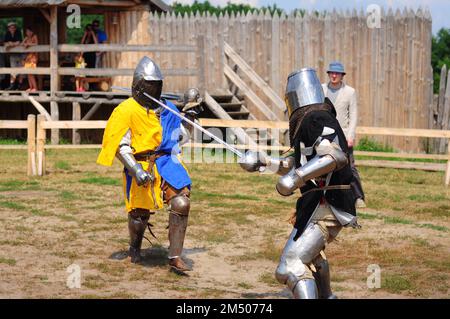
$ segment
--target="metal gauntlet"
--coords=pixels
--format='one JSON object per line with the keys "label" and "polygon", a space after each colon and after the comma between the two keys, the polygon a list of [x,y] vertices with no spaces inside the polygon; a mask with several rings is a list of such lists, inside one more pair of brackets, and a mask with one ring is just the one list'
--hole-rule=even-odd
{"label": "metal gauntlet", "polygon": [[289,156],[289,157],[278,159],[280,158],[273,158],[262,152],[247,151],[244,155],[239,162],[240,166],[245,170],[249,172],[259,171],[263,167],[269,167],[270,170],[280,175],[283,175],[289,172],[294,165],[294,158]]}
{"label": "metal gauntlet", "polygon": [[144,170],[141,164],[137,162],[133,155],[128,153],[122,154],[119,151],[116,155],[117,157],[127,169],[130,174],[134,177],[138,186],[141,186],[146,184],[152,180],[151,176],[148,172]]}
{"label": "metal gauntlet", "polygon": [[130,174],[135,178],[136,182],[139,186],[145,185],[152,180],[152,176],[146,171],[145,171],[140,163],[138,163],[132,153],[131,144],[131,133],[129,129],[122,139],[116,156],[127,169]]}

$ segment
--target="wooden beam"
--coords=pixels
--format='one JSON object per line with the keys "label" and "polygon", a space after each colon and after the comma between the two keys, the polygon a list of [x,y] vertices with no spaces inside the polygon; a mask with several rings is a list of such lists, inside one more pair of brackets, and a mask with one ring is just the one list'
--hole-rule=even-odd
{"label": "wooden beam", "polygon": [[424,170],[429,171],[445,171],[445,164],[433,163],[416,162],[398,161],[393,161],[385,160],[387,161],[377,160],[356,160],[356,165],[359,166],[383,167],[385,168],[406,169]]}
{"label": "wooden beam", "polygon": [[[73,110],[72,115],[72,119],[73,121],[77,121],[81,119],[81,108],[80,103],[76,102],[73,102],[72,104]],[[81,141],[80,135],[78,129],[73,129],[72,132],[72,144],[80,144],[80,139]]]}
{"label": "wooden beam", "polygon": [[[95,69],[93,68],[86,68],[82,69],[78,68],[58,68],[58,75],[91,76],[125,76],[127,75],[132,76],[134,72],[134,69],[124,69],[102,68]],[[162,72],[165,76],[194,76],[198,75],[198,71],[195,69],[163,69]]]}
{"label": "wooden beam", "polygon": [[247,64],[245,60],[240,57],[229,44],[225,42],[224,47],[225,53],[245,74],[249,79],[259,87],[262,91],[282,113],[280,113],[284,115],[285,105],[284,101],[280,98],[276,92]]}
{"label": "wooden beam", "polygon": [[22,46],[11,47],[5,48],[4,46],[0,46],[0,53],[19,53],[38,52],[49,52],[50,50],[50,46],[48,45],[36,45],[26,48]]}
{"label": "wooden beam", "polygon": [[[230,115],[212,98],[208,92],[205,92],[205,102],[207,106],[214,114],[220,118],[225,119],[224,121],[233,121]],[[237,137],[240,142],[240,143],[244,143],[254,145],[256,145],[256,143],[241,127],[235,126],[232,130],[233,132]]]}
{"label": "wooden beam", "polygon": [[51,19],[50,15],[45,9],[41,8],[39,8],[39,10],[48,22],[49,23],[51,23]]}
{"label": "wooden beam", "polygon": [[34,99],[34,97],[30,96],[28,96],[28,98],[29,100],[38,111],[40,114],[44,115],[47,121],[51,121],[52,120],[51,116],[41,104]]}
{"label": "wooden beam", "polygon": [[447,155],[437,154],[433,154],[411,153],[400,153],[380,152],[358,151],[354,151],[354,155],[365,156],[378,157],[399,158],[405,158],[426,159],[441,160],[445,160],[447,159]]}
{"label": "wooden beam", "polygon": [[132,7],[136,5],[136,3],[135,2],[115,0],[101,1],[103,0],[71,0],[70,3],[79,4],[77,5],[86,6],[109,7]]}
{"label": "wooden beam", "polygon": [[44,122],[41,124],[43,129],[104,129],[106,126],[107,121],[83,121],[79,120],[81,121],[56,121]]}
{"label": "wooden beam", "polygon": [[85,121],[90,119],[94,113],[98,110],[102,103],[98,102],[93,105],[81,120]]}
{"label": "wooden beam", "polygon": [[59,52],[95,52],[99,51],[108,52],[126,52],[130,51],[135,52],[196,52],[197,50],[196,46],[186,45],[132,45],[123,43],[121,44],[62,44],[58,45]]}
{"label": "wooden beam", "polygon": [[447,163],[445,171],[445,179],[444,181],[446,186],[449,186],[450,184],[450,138],[448,141],[448,150],[447,154],[448,156]]}
{"label": "wooden beam", "polygon": [[37,175],[36,164],[36,116],[31,114],[27,117],[28,126],[27,131],[28,160],[27,161],[27,175],[29,176],[33,176]]}
{"label": "wooden beam", "polygon": [[235,84],[242,92],[245,96],[249,98],[249,99],[267,119],[272,120],[278,120],[278,116],[269,108],[265,104],[245,83],[229,66],[225,64],[224,67],[224,72],[227,78]]}
{"label": "wooden beam", "polygon": [[51,73],[51,72],[50,68],[41,67],[33,68],[16,67],[10,68],[4,67],[0,67],[0,74],[13,74],[11,73],[18,74],[28,74],[43,75],[47,75]]}
{"label": "wooden beam", "polygon": [[58,6],[50,6],[50,16],[51,20],[50,27],[50,81],[50,89],[52,97],[58,89],[59,82],[58,67],[58,40],[57,19],[58,17],[57,12]]}
{"label": "wooden beam", "polygon": [[28,121],[22,120],[0,120],[0,129],[23,129],[28,128]]}
{"label": "wooden beam", "polygon": [[37,167],[37,173],[40,177],[41,176],[45,174],[45,147],[44,149],[46,138],[46,132],[42,125],[44,123],[46,123],[45,118],[43,115],[38,115],[37,118],[37,124],[36,141],[36,145]]}

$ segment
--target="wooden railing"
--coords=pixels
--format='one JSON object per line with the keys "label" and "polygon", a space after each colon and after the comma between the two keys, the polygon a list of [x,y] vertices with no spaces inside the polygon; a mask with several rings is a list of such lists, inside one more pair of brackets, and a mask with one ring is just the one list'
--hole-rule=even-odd
{"label": "wooden railing", "polygon": [[[237,69],[235,72],[229,65],[224,64],[224,74],[233,84],[237,86],[242,93],[251,101],[268,120],[277,120],[284,119],[284,114],[285,106],[283,101],[267,83],[261,78],[229,44],[225,42],[224,45],[224,52],[226,57],[233,62]],[[241,70],[250,80],[254,84],[259,88],[272,103],[274,108],[270,109],[261,99],[241,78],[237,73],[237,70]],[[276,109],[275,113],[273,109]]]}
{"label": "wooden railing", "polygon": [[27,129],[27,145],[0,145],[0,150],[7,150],[26,149],[28,150],[27,167],[27,175],[31,176],[33,175],[37,175],[35,158],[36,146],[36,115],[28,115],[27,120],[0,120],[0,129]]}
{"label": "wooden railing", "polygon": [[[102,145],[45,145],[45,131],[48,129],[102,129],[106,127],[106,121],[47,121],[44,115],[38,115],[37,122],[36,149],[38,167],[37,171],[39,176],[45,174],[45,149],[51,149],[100,148]],[[446,160],[447,164],[437,164],[409,162],[379,161],[374,161],[366,162],[357,160],[357,164],[370,166],[432,170],[445,170],[445,177],[444,181],[447,186],[450,184],[450,142],[447,155],[429,154],[418,154],[396,153],[355,151],[355,155],[382,157],[418,159]],[[450,130],[405,129],[399,128],[357,127],[356,133],[360,135],[384,135],[414,137],[426,137],[450,139]],[[198,123],[205,127],[246,128],[279,129],[284,129],[288,128],[288,122],[274,121],[232,120],[209,119],[201,118]],[[238,149],[249,149],[256,148],[262,150],[270,150],[283,152],[289,150],[289,147],[285,146],[255,145],[257,146],[245,145],[234,145]],[[188,143],[184,147],[205,148],[223,148],[222,144],[212,143]],[[29,144],[30,138],[33,134],[29,134]],[[24,122],[19,124],[25,126]]]}
{"label": "wooden railing", "polygon": [[[204,53],[199,51],[204,47],[204,40],[203,36],[197,36],[197,45],[140,45],[118,44],[61,44],[56,46],[56,54],[63,52],[67,53],[72,52],[97,52],[101,51],[108,52],[174,52],[197,53],[197,62],[198,68],[194,69],[185,68],[173,69],[162,69],[163,74],[167,76],[198,76],[198,85],[202,90],[204,87]],[[54,66],[49,67],[38,67],[33,69],[20,67],[0,67],[0,74],[8,74],[12,73],[19,74],[51,75],[51,76],[68,75],[78,76],[82,75],[91,76],[125,76],[133,74],[134,69],[124,68],[120,69],[114,68],[84,68],[84,69]],[[7,48],[0,46],[0,53],[51,52],[51,45],[37,45],[26,48],[22,46]]]}

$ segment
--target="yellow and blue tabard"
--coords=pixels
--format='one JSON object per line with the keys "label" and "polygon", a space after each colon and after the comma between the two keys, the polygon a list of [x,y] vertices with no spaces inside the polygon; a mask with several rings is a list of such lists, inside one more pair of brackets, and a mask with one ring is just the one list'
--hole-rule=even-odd
{"label": "yellow and blue tabard", "polygon": [[[164,109],[159,116],[152,110],[147,110],[131,97],[117,106],[112,113],[106,125],[103,138],[102,149],[97,159],[97,163],[102,165],[111,166],[119,146],[121,140],[129,129],[131,133],[131,146],[134,154],[156,151],[164,153],[156,160],[153,170],[155,179],[153,183],[145,187],[138,185],[125,168],[123,175],[123,186],[126,208],[128,212],[136,208],[154,210],[163,208],[163,202],[161,184],[163,180],[176,189],[181,189],[185,187],[190,187],[191,181],[187,171],[179,157],[178,135],[173,132],[180,128],[181,120],[169,111]],[[164,101],[165,105],[178,112],[177,107],[168,101]],[[149,166],[149,162],[139,161],[146,171]]]}

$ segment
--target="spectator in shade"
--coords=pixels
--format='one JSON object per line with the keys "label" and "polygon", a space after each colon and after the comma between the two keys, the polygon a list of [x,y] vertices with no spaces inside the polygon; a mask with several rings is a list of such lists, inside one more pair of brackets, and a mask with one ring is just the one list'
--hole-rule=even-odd
{"label": "spectator in shade", "polygon": [[[18,46],[22,43],[22,38],[21,31],[17,30],[17,26],[15,22],[9,22],[7,25],[7,31],[4,38],[4,44],[5,48],[10,48]],[[10,68],[20,67],[24,66],[23,65],[23,55],[19,53],[10,53],[9,56]],[[22,83],[23,79],[21,76],[11,72],[10,82],[10,86],[5,90],[15,90],[19,88]]]}
{"label": "spectator in shade", "polygon": [[[25,32],[25,37],[22,43],[25,48],[38,44],[38,39],[36,34],[32,31],[31,27],[26,27]],[[36,68],[38,60],[38,54],[35,52],[31,52],[26,55],[24,62],[24,68]],[[29,87],[26,92],[34,92],[38,90],[35,76],[32,74],[28,74],[28,79]]]}
{"label": "spectator in shade", "polygon": [[[97,37],[92,27],[92,24],[88,24],[85,29],[85,31],[81,41],[81,44],[97,44],[98,42]],[[87,68],[95,68],[96,62],[96,52],[85,52],[83,55],[86,65]]]}
{"label": "spectator in shade", "polygon": [[[92,23],[93,29],[97,37],[97,40],[99,44],[105,43],[107,41],[107,37],[106,33],[102,30],[100,28],[100,24],[99,20],[94,20]],[[95,66],[96,68],[100,68],[102,67],[102,63],[105,52],[96,52],[96,61]]]}

